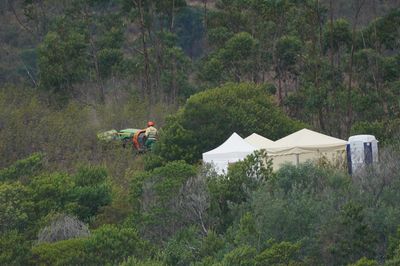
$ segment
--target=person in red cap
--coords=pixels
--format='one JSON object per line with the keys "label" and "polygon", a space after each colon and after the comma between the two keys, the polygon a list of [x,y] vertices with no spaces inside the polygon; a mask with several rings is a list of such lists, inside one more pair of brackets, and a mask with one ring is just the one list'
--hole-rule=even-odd
{"label": "person in red cap", "polygon": [[155,126],[155,123],[153,121],[149,121],[147,124],[147,127],[145,132],[146,140],[145,145],[147,149],[151,150],[153,145],[157,138],[158,131],[157,130],[154,126]]}

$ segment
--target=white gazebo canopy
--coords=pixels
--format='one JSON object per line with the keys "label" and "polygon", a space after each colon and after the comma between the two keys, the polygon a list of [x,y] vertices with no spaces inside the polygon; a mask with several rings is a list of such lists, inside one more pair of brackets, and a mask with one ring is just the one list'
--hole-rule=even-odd
{"label": "white gazebo canopy", "polygon": [[229,163],[233,163],[243,159],[250,154],[254,152],[257,148],[247,142],[236,133],[233,133],[225,142],[218,147],[214,149],[207,152],[203,153],[203,162],[210,163],[214,166],[217,173],[222,174],[226,173]]}
{"label": "white gazebo canopy", "polygon": [[246,138],[245,137],[245,141],[246,141],[255,147],[259,149],[266,149],[273,146],[274,143],[275,142],[258,134],[254,133],[252,134]]}
{"label": "white gazebo canopy", "polygon": [[342,150],[346,148],[347,141],[326,135],[307,129],[302,129],[278,140],[273,143],[267,151],[271,154],[279,153],[280,154],[298,154],[311,152],[316,151],[327,151]]}
{"label": "white gazebo canopy", "polygon": [[278,170],[283,163],[291,163],[297,165],[309,160],[314,161],[324,157],[329,161],[334,164],[344,160],[345,159],[346,147],[347,141],[326,135],[307,129],[302,129],[276,141],[266,149],[269,157],[273,159],[273,164],[274,170]]}

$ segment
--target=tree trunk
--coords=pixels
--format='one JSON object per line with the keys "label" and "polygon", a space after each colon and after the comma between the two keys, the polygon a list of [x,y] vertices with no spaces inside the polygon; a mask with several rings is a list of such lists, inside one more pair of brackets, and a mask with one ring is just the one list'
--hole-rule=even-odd
{"label": "tree trunk", "polygon": [[346,126],[347,132],[345,133],[349,134],[351,129],[353,112],[351,97],[352,88],[353,68],[354,53],[355,47],[355,40],[356,28],[360,12],[365,2],[365,0],[361,0],[361,2],[357,1],[358,6],[356,6],[356,10],[355,19],[353,23],[352,30],[352,36],[351,53],[349,65],[349,79],[347,95],[348,106],[347,111],[347,128]]}
{"label": "tree trunk", "polygon": [[207,4],[208,0],[203,0],[204,17],[204,28],[206,32],[207,30]]}
{"label": "tree trunk", "polygon": [[175,12],[175,0],[172,0],[172,4],[171,17],[170,31],[173,32],[174,28]]}
{"label": "tree trunk", "polygon": [[140,24],[140,28],[142,44],[144,60],[144,75],[145,73],[143,88],[143,93],[145,98],[150,97],[151,97],[150,79],[149,68],[150,70],[149,64],[150,66],[149,59],[147,45],[146,36],[146,32],[144,18],[144,13],[142,4],[142,0],[136,0],[139,11],[140,16],[139,20]]}

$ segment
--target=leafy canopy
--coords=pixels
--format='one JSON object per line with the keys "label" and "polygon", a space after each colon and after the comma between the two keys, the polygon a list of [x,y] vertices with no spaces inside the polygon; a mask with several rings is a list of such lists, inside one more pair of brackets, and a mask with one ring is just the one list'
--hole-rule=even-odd
{"label": "leafy canopy", "polygon": [[167,160],[175,160],[182,159],[188,162],[195,162],[200,158],[202,153],[219,145],[225,140],[234,132],[244,136],[254,133],[258,133],[266,136],[272,139],[277,139],[293,132],[300,128],[302,124],[290,119],[278,108],[273,99],[268,93],[266,87],[249,83],[244,83],[238,84],[228,83],[221,87],[201,92],[190,97],[183,108],[175,116],[171,116],[167,122],[157,147],[156,152]]}

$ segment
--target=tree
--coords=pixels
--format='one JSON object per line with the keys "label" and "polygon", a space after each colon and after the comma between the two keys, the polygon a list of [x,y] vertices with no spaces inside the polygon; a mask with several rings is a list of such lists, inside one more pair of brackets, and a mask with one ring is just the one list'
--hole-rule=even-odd
{"label": "tree", "polygon": [[[224,45],[211,56],[208,62],[206,62],[202,71],[201,78],[206,80],[213,77],[219,77],[215,81],[217,85],[227,81],[243,82],[246,81],[253,81],[253,76],[256,69],[256,55],[258,51],[258,41],[252,37],[248,32],[240,32],[231,37]],[[219,65],[220,63],[221,67],[215,68],[215,65]]]}
{"label": "tree", "polygon": [[23,237],[23,235],[14,230],[1,234],[0,241],[0,264],[3,265],[17,266],[20,265],[26,265],[29,263],[30,253],[31,253],[30,248],[31,243],[27,239]]}
{"label": "tree", "polygon": [[379,17],[375,20],[370,23],[364,30],[363,35],[363,40],[366,46],[374,49],[379,52],[386,50],[394,50],[400,48],[400,37],[397,26],[400,20],[400,9],[393,9],[385,16]]}
{"label": "tree", "polygon": [[[283,36],[277,41],[275,51],[275,57],[277,62],[276,65],[276,72],[278,80],[278,98],[280,103],[282,100],[282,79],[284,81],[292,79],[297,75],[296,64],[301,55],[301,48],[302,44],[298,38],[294,36]],[[291,79],[289,75],[293,76]]]}
{"label": "tree", "polygon": [[174,235],[174,237],[167,242],[165,249],[165,256],[164,260],[167,265],[178,265],[182,266],[191,264],[199,260],[199,256],[201,244],[201,235],[198,230],[194,227],[186,228]]}
{"label": "tree", "polygon": [[234,249],[228,253],[226,253],[222,261],[222,265],[226,266],[230,265],[235,266],[248,266],[255,265],[255,258],[257,253],[255,248],[248,246],[244,245],[246,246],[241,246]]}
{"label": "tree", "polygon": [[[341,55],[343,54],[343,50],[347,49],[351,43],[351,37],[350,26],[347,20],[343,19],[339,19],[334,21],[331,29],[328,27],[325,28],[324,33],[325,46],[325,52],[328,48],[332,50],[331,52],[337,55],[336,61],[336,65],[339,66],[341,59]],[[330,47],[329,41],[331,37],[333,40],[332,47]]]}
{"label": "tree", "polygon": [[12,230],[22,231],[30,224],[32,217],[33,205],[31,201],[30,202],[29,191],[22,184],[18,182],[12,183],[0,183],[0,231],[2,234]]}
{"label": "tree", "polygon": [[[132,189],[131,193],[131,197],[134,208],[134,212],[132,221],[146,238],[150,239],[156,242],[162,241],[173,235],[178,231],[193,222],[185,219],[191,210],[184,207],[182,212],[182,201],[185,197],[181,193],[186,192],[184,188],[186,182],[192,177],[196,176],[196,168],[182,161],[168,162],[166,165],[155,169],[149,172],[144,172],[138,173],[133,176],[131,185]],[[200,206],[197,205],[195,211],[199,211],[203,212],[204,210],[196,209]],[[190,217],[191,219],[196,220],[196,218]]]}
{"label": "tree", "polygon": [[127,228],[121,228],[111,225],[106,225],[95,230],[91,236],[86,238],[76,238],[60,241],[53,243],[45,243],[37,245],[32,248],[32,261],[39,264],[52,265],[98,265],[119,264],[131,256],[142,259],[151,255],[152,251],[150,245],[139,237],[135,229]]}
{"label": "tree", "polygon": [[141,239],[136,230],[132,228],[119,228],[114,225],[105,225],[94,231],[91,237],[86,240],[85,245],[85,251],[88,257],[89,264],[104,265],[108,263],[113,264],[122,262],[130,256],[135,256],[136,258],[143,259],[149,257],[153,252],[151,247],[148,242]]}
{"label": "tree", "polygon": [[111,194],[111,187],[107,180],[107,173],[104,168],[94,167],[83,167],[78,170],[77,174],[72,177],[75,185],[71,192],[73,197],[77,204],[75,212],[79,218],[86,222],[90,221],[91,218],[97,214],[100,208],[109,204],[110,204],[112,199]]}
{"label": "tree", "polygon": [[58,173],[53,173],[51,174],[44,174],[34,177],[31,181],[28,187],[35,205],[35,215],[39,218],[43,218],[51,212],[62,212],[69,209],[71,211],[74,207],[72,194],[71,192],[74,186],[74,184],[70,177],[66,174]]}
{"label": "tree", "polygon": [[183,159],[188,162],[195,162],[200,158],[202,153],[220,144],[234,132],[245,136],[254,133],[265,134],[267,133],[269,138],[276,139],[292,132],[299,128],[303,125],[288,118],[276,105],[264,86],[259,86],[252,84],[240,83],[242,84],[227,84],[221,87],[205,91],[192,96],[186,103],[184,107],[174,116],[170,117],[162,131],[160,139],[155,148],[155,152],[168,160],[172,160]]}
{"label": "tree", "polygon": [[274,243],[273,241],[269,241],[271,246],[260,253],[255,259],[258,265],[266,265],[264,266],[271,265],[295,265],[297,266],[304,265],[300,259],[299,260],[300,254],[301,243],[292,243],[284,241],[279,243]]}
{"label": "tree", "polygon": [[244,245],[248,245],[257,248],[255,249],[259,249],[260,245],[259,241],[260,237],[254,218],[250,212],[246,212],[240,219],[239,227],[235,234],[235,245],[240,246]]}
{"label": "tree", "polygon": [[194,176],[189,178],[184,184],[181,188],[179,193],[181,196],[180,203],[180,207],[182,215],[185,219],[199,225],[202,230],[203,234],[207,234],[210,221],[209,222],[208,211],[210,207],[210,196],[209,191],[207,186],[208,170],[203,168]]}
{"label": "tree", "polygon": [[379,265],[377,261],[375,260],[368,259],[365,257],[362,258],[356,262],[352,264],[348,265],[351,266],[377,266]]}
{"label": "tree", "polygon": [[[373,257],[376,250],[374,246],[376,243],[376,239],[372,230],[365,220],[365,216],[363,212],[363,207],[355,202],[350,201],[343,205],[337,218],[339,220],[335,223],[335,227],[331,227],[332,229],[328,231],[331,236],[331,243],[326,247],[335,263],[352,263],[363,257]],[[340,235],[336,233],[340,231]]]}
{"label": "tree", "polygon": [[39,48],[39,56],[38,61],[40,77],[39,86],[43,89],[55,95],[57,100],[64,102],[71,96],[73,87],[74,84],[83,80],[87,72],[87,66],[88,64],[86,51],[87,47],[86,39],[84,34],[75,31],[66,25],[60,26],[59,31],[50,32],[48,33]]}
{"label": "tree", "polygon": [[75,238],[71,239],[60,241],[53,243],[45,243],[37,245],[32,248],[32,256],[31,260],[38,264],[47,265],[82,265],[92,263],[87,258],[85,247],[86,239],[84,238]]}
{"label": "tree", "polygon": [[17,180],[24,181],[23,178],[30,177],[32,176],[43,168],[43,154],[37,153],[32,155],[25,159],[19,160],[10,166],[4,169],[0,169],[0,181],[15,181]]}

